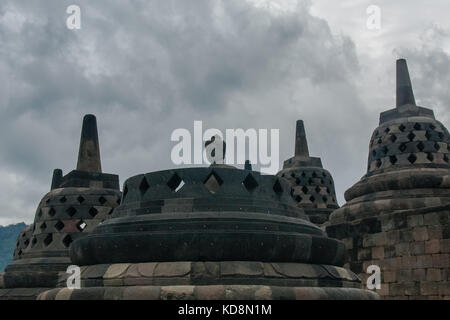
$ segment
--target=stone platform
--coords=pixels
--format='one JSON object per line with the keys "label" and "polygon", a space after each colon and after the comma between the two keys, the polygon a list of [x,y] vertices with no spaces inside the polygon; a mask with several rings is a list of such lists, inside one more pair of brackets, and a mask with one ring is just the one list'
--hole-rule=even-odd
{"label": "stone platform", "polygon": [[[312,300],[329,299],[377,299],[377,295],[372,292],[360,289],[360,279],[353,273],[343,268],[334,266],[296,263],[271,263],[236,261],[224,262],[180,262],[107,264],[81,267],[81,289],[75,290],[64,288],[55,289],[44,292],[37,298],[43,300],[68,300],[87,299],[110,300],[135,299],[158,300],[186,299],[215,300],[223,299],[236,300],[244,299],[253,300],[290,299]],[[66,274],[61,273],[59,283],[61,287],[66,286]]]}

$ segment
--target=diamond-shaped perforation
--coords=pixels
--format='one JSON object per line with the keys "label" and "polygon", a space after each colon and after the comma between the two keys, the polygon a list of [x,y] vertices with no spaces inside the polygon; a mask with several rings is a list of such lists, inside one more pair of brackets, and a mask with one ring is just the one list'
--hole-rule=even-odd
{"label": "diamond-shaped perforation", "polygon": [[96,208],[92,207],[89,209],[89,212],[90,216],[94,218],[98,213],[98,210]]}
{"label": "diamond-shaped perforation", "polygon": [[80,195],[80,196],[77,197],[77,201],[81,204],[85,201],[85,198]]}
{"label": "diamond-shaped perforation", "polygon": [[387,154],[389,150],[387,146],[384,146],[382,149],[382,150],[384,154],[384,155],[388,155]]}
{"label": "diamond-shaped perforation", "polygon": [[278,179],[277,179],[274,184],[273,187],[274,192],[278,195],[281,195],[283,193],[283,189]]}
{"label": "diamond-shaped perforation", "polygon": [[174,173],[167,183],[167,186],[174,191],[175,191],[180,188],[179,187],[182,182],[184,183],[181,177],[176,173]]}
{"label": "diamond-shaped perforation", "polygon": [[37,214],[39,218],[42,217],[43,214],[41,209],[39,209],[38,214]]}
{"label": "diamond-shaped perforation", "polygon": [[441,150],[440,149],[440,145],[436,142],[434,145],[434,147],[436,150],[437,151]]}
{"label": "diamond-shaped perforation", "polygon": [[295,178],[296,177],[294,172],[293,172],[289,175],[293,178]]}
{"label": "diamond-shaped perforation", "polygon": [[47,235],[44,240],[44,244],[45,246],[49,246],[52,242],[53,241],[53,237],[51,233],[47,234]]}
{"label": "diamond-shaped perforation", "polygon": [[415,123],[414,125],[414,129],[417,130],[421,130],[422,128],[422,127],[419,123]]}
{"label": "diamond-shaped perforation", "polygon": [[435,130],[437,128],[431,123],[429,126],[429,127],[431,130]]}
{"label": "diamond-shaped perforation", "polygon": [[295,185],[300,185],[301,181],[300,178],[296,178],[295,183],[297,184]]}
{"label": "diamond-shaped perforation", "polygon": [[417,145],[418,150],[422,152],[424,150],[425,146],[421,140]]}
{"label": "diamond-shaped perforation", "polygon": [[328,201],[328,197],[324,196],[322,198],[323,202],[327,203],[326,202]]}
{"label": "diamond-shaped perforation", "polygon": [[242,183],[245,188],[249,191],[253,191],[254,189],[258,187],[258,183],[257,182],[254,178],[252,174],[249,173],[246,177]]}
{"label": "diamond-shaped perforation", "polygon": [[432,135],[433,134],[428,131],[426,131],[425,136],[427,139],[428,140],[430,140],[432,136]]}
{"label": "diamond-shaped perforation", "polygon": [[58,231],[61,231],[64,227],[64,223],[61,221],[59,219],[55,225],[55,229]]}
{"label": "diamond-shaped perforation", "polygon": [[413,164],[416,162],[417,158],[417,156],[413,154],[410,154],[408,158],[407,158],[410,163]]}
{"label": "diamond-shaped perforation", "polygon": [[443,160],[447,163],[449,163],[449,158],[446,153],[445,155],[444,153]]}
{"label": "diamond-shaped perforation", "polygon": [[77,212],[77,210],[72,206],[70,207],[66,210],[66,213],[71,217],[73,217]]}
{"label": "diamond-shaped perforation", "polygon": [[40,226],[41,231],[44,231],[47,227],[46,223],[44,221]]}
{"label": "diamond-shaped perforation", "polygon": [[393,142],[394,143],[397,139],[396,135],[394,134],[393,133],[390,137],[391,142]]}
{"label": "diamond-shaped perforation", "polygon": [[65,203],[67,200],[66,196],[64,196],[59,199],[59,200],[61,203]]}
{"label": "diamond-shaped perforation", "polygon": [[52,207],[51,207],[48,212],[49,216],[53,217],[56,213],[56,210]]}
{"label": "diamond-shaped perforation", "polygon": [[308,189],[306,186],[303,186],[302,189],[301,189],[304,194],[307,194],[309,190]]}
{"label": "diamond-shaped perforation", "polygon": [[204,182],[204,186],[208,189],[208,191],[214,194],[215,193],[219,190],[221,185],[223,184],[223,181],[214,171],[210,173],[210,174],[206,179]]}
{"label": "diamond-shaped perforation", "polygon": [[431,162],[433,162],[434,158],[433,154],[431,153],[427,153],[427,159]]}
{"label": "diamond-shaped perforation", "polygon": [[403,143],[399,146],[399,150],[402,152],[404,152],[407,148],[406,144],[404,143]]}
{"label": "diamond-shaped perforation", "polygon": [[63,239],[62,241],[63,245],[67,248],[70,246],[73,241],[72,237],[70,235],[66,235]]}
{"label": "diamond-shaped perforation", "polygon": [[402,132],[404,132],[406,128],[402,123],[399,127],[399,130]]}
{"label": "diamond-shaped perforation", "polygon": [[104,205],[107,201],[107,199],[105,197],[101,196],[98,200],[101,205]]}
{"label": "diamond-shaped perforation", "polygon": [[298,202],[301,202],[302,201],[302,197],[298,195],[297,196],[296,195],[294,199]]}
{"label": "diamond-shaped perforation", "polygon": [[150,187],[150,186],[145,176],[144,176],[139,186],[139,189],[142,197],[145,194]]}
{"label": "diamond-shaped perforation", "polygon": [[315,200],[316,200],[314,196],[311,195],[309,199],[311,202],[315,202]]}
{"label": "diamond-shaped perforation", "polygon": [[388,126],[384,131],[385,133],[389,133],[390,132],[390,128]]}
{"label": "diamond-shaped perforation", "polygon": [[321,189],[319,186],[315,186],[317,187],[315,189],[316,193],[320,193]]}
{"label": "diamond-shaped perforation", "polygon": [[413,141],[416,136],[413,132],[410,132],[407,137],[410,141]]}
{"label": "diamond-shaped perforation", "polygon": [[394,164],[397,163],[398,160],[396,156],[391,156],[390,155],[389,160],[392,165],[396,165]]}
{"label": "diamond-shaped perforation", "polygon": [[376,162],[376,166],[377,168],[381,167],[382,163],[381,159],[377,159]]}

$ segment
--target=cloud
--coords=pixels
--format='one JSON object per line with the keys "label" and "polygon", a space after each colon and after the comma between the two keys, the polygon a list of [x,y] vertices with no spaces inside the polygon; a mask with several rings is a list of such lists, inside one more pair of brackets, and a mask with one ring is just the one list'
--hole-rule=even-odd
{"label": "cloud", "polygon": [[204,0],[192,1],[95,1],[80,0],[82,29],[74,31],[65,28],[66,10],[71,1],[38,1],[4,0],[0,5],[0,81],[5,85],[0,88],[0,149],[0,191],[5,209],[0,214],[0,222],[32,221],[35,207],[50,185],[51,173],[54,168],[62,168],[65,173],[75,168],[82,117],[86,113],[97,114],[103,171],[119,174],[122,182],[130,175],[175,167],[170,160],[170,135],[175,128],[192,129],[194,120],[203,120],[205,128],[280,128],[280,162],[293,155],[295,119],[305,120],[311,155],[322,157],[323,164],[334,176],[341,202],[344,190],[358,180],[365,172],[368,142],[380,110],[374,112],[372,103],[381,93],[371,88],[365,71],[371,67],[360,61],[354,40],[343,32],[334,33],[326,20],[312,15],[309,1]]}

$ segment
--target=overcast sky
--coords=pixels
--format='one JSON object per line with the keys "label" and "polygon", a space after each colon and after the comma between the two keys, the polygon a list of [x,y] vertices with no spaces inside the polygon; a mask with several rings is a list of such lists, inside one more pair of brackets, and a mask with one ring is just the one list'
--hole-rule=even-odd
{"label": "overcast sky", "polygon": [[[394,1],[264,0],[122,1],[2,0],[0,4],[0,204],[0,224],[32,222],[38,202],[49,189],[53,168],[61,168],[66,173],[75,168],[82,118],[87,112],[97,115],[103,172],[120,174],[120,182],[135,174],[175,167],[170,158],[172,131],[177,128],[193,129],[193,120],[203,120],[204,128],[255,128],[280,129],[280,163],[293,155],[295,119],[304,119],[311,155],[321,157],[325,168],[331,172],[336,184],[339,203],[344,205],[343,192],[365,175],[369,139],[378,122],[379,113],[394,106],[395,59],[407,57],[418,104],[433,109],[437,118],[448,127],[450,122],[450,39],[449,0],[417,1]],[[73,4],[81,6],[81,30],[68,30],[66,8]],[[371,4],[381,8],[381,30],[369,30],[366,25],[368,17],[366,10]]]}

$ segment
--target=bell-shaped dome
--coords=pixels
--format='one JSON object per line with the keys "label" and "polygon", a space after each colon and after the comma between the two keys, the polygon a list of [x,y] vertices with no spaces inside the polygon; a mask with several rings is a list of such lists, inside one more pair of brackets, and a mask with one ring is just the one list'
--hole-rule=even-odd
{"label": "bell-shaped dome", "polygon": [[381,113],[379,127],[375,129],[370,142],[367,176],[408,167],[437,168],[449,168],[449,134],[444,125],[435,119],[433,111],[416,105],[405,59],[399,59],[397,63],[397,104],[396,108]]}
{"label": "bell-shaped dome", "polygon": [[[86,115],[83,120],[83,124],[77,168],[64,176],[59,168],[54,170],[51,189],[43,198],[37,208],[33,224],[22,231],[18,239],[13,262],[7,266],[4,276],[4,284],[6,288],[26,288],[20,291],[22,295],[27,292],[29,297],[35,296],[45,288],[55,287],[57,283],[58,272],[65,271],[70,262],[69,249],[73,241],[82,237],[88,233],[97,225],[110,217],[114,208],[119,205],[121,194],[119,188],[118,176],[113,174],[106,174],[101,172],[100,158],[96,119],[94,115]],[[14,299],[15,291],[11,289],[9,295]]]}
{"label": "bell-shaped dome", "polygon": [[332,176],[322,165],[321,159],[316,157],[310,157],[309,153],[304,124],[302,120],[298,120],[296,124],[295,155],[284,162],[283,169],[276,175],[286,179],[290,182],[293,188],[293,196],[297,203],[297,206],[304,209],[312,223],[321,224],[327,221],[331,212],[339,207],[336,198],[334,183]]}

